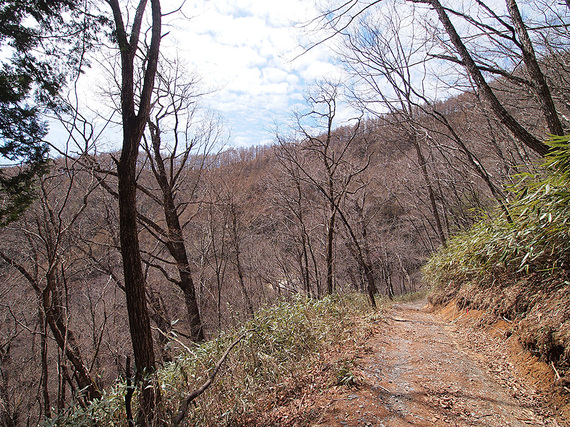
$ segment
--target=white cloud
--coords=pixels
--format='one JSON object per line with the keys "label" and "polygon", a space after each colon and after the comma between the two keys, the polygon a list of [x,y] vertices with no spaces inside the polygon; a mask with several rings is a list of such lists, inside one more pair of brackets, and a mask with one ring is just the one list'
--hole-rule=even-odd
{"label": "white cloud", "polygon": [[[168,34],[162,39],[161,50],[166,57],[179,58],[191,72],[196,71],[206,89],[215,91],[204,97],[202,104],[222,115],[232,137],[230,144],[245,146],[271,142],[274,138],[273,132],[277,125],[281,127],[302,104],[304,91],[313,84],[315,79],[337,75],[339,70],[331,61],[329,52],[324,46],[320,46],[294,60],[303,50],[299,46],[301,32],[293,26],[293,22],[304,22],[315,16],[317,12],[312,9],[312,1],[294,0],[279,1],[267,0],[187,0],[181,12],[170,15],[164,21],[163,32]],[[109,75],[101,70],[109,61],[105,59],[86,74],[81,82],[89,101],[85,101],[93,115],[97,112],[107,116],[108,99],[96,93],[98,87],[106,86]],[[163,12],[167,13],[179,7],[181,0],[169,0],[163,3]],[[109,135],[106,148],[111,149],[119,144],[119,133],[113,132]],[[57,140],[62,140],[54,126],[52,134]]]}
{"label": "white cloud", "polygon": [[339,75],[339,70],[330,60],[329,52],[323,47],[319,47],[291,62],[302,51],[299,47],[300,32],[293,26],[293,22],[304,22],[314,17],[317,13],[312,7],[312,2],[297,0],[280,1],[254,0],[212,0],[207,2],[188,1],[183,12],[193,18],[188,21],[176,20],[172,37],[177,43],[170,42],[203,78],[205,85],[220,89],[206,99],[207,104],[222,113],[230,127],[236,145],[250,145],[268,141],[273,137],[268,131],[274,127],[275,122],[285,121],[301,100],[303,91],[317,79]]}

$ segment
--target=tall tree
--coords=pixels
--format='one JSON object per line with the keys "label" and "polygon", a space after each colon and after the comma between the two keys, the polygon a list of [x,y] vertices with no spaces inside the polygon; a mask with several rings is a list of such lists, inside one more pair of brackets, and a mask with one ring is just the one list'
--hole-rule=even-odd
{"label": "tall tree", "polygon": [[[411,4],[425,4],[430,10],[424,10],[427,30],[425,38],[430,49],[423,49],[425,60],[436,58],[462,67],[484,101],[496,117],[518,141],[539,155],[548,153],[548,147],[542,142],[547,134],[533,123],[526,123],[505,97],[501,97],[494,79],[499,78],[514,84],[533,95],[534,106],[542,117],[547,132],[558,135],[564,132],[563,117],[553,99],[551,84],[541,63],[545,56],[565,54],[564,47],[543,51],[543,55],[535,49],[538,40],[552,48],[552,44],[544,43],[550,36],[551,29],[568,27],[567,19],[560,13],[555,23],[550,23],[548,13],[522,13],[516,0],[507,0],[504,13],[496,12],[498,5],[491,6],[483,0],[474,1],[471,11],[467,12],[459,6],[444,4],[438,0],[405,0]],[[362,21],[378,13],[384,13],[387,1],[377,0],[369,3],[358,0],[343,1],[339,7],[331,6],[320,16],[324,26],[333,30],[332,36],[348,33],[347,29],[354,26],[358,27]],[[548,0],[548,8],[557,11],[564,6],[559,2]],[[435,12],[440,25],[434,25],[428,14]],[[423,13],[421,8],[416,6],[413,14]],[[530,23],[537,16],[543,20]],[[417,82],[423,86],[426,82]],[[554,37],[561,37],[558,32]]]}
{"label": "tall tree", "polygon": [[[205,338],[184,235],[182,215],[188,211],[189,202],[180,200],[177,193],[184,192],[187,199],[194,199],[214,144],[219,143],[220,129],[216,121],[207,117],[200,121],[196,108],[196,99],[199,95],[196,89],[196,82],[192,79],[185,81],[183,72],[177,63],[173,62],[159,73],[153,109],[148,122],[150,140],[145,139],[143,145],[153,175],[161,193],[161,198],[153,197],[151,189],[146,189],[145,193],[162,208],[166,229],[160,226],[159,221],[138,215],[141,222],[153,236],[162,242],[175,263],[178,274],[178,278],[172,278],[162,269],[163,274],[183,292],[186,306],[191,340],[201,341]],[[170,134],[170,145],[162,139],[166,134]],[[167,133],[169,121],[173,121],[172,128]]]}
{"label": "tall tree", "polygon": [[96,13],[85,13],[81,8],[84,4],[68,0],[3,0],[0,5],[0,48],[3,52],[0,62],[0,158],[4,164],[0,165],[0,224],[5,224],[14,220],[33,201],[35,179],[47,171],[49,150],[44,138],[49,130],[43,115],[47,110],[59,110],[58,95],[69,77],[77,74],[85,64],[84,52],[96,41],[102,25],[106,23],[106,18]]}
{"label": "tall tree", "polygon": [[[150,32],[151,36],[150,44],[146,47],[140,39],[143,21],[147,7],[147,0],[139,0],[130,30],[125,22],[118,0],[107,0],[113,14],[116,38],[121,57],[121,106],[123,139],[121,155],[117,163],[119,212],[121,254],[123,262],[125,288],[130,330],[136,367],[136,377],[138,381],[155,372],[155,359],[150,321],[146,298],[145,283],[142,266],[137,223],[137,162],[140,143],[149,117],[160,48],[162,15],[160,0],[151,0]],[[155,391],[152,386],[143,384],[139,420],[142,425],[148,424],[153,412],[155,400]],[[135,65],[142,67],[142,83],[135,82]],[[144,58],[141,63],[137,64],[141,51]],[[140,88],[140,92],[135,94],[135,88]]]}
{"label": "tall tree", "polygon": [[[329,82],[320,83],[314,94],[310,94],[307,98],[309,108],[308,112],[297,117],[297,129],[303,142],[298,146],[292,146],[285,140],[281,139],[282,153],[288,161],[295,163],[305,176],[312,177],[311,181],[319,182],[324,193],[327,208],[325,230],[326,228],[326,246],[325,253],[326,275],[326,292],[331,295],[334,291],[334,250],[338,209],[339,202],[344,199],[347,189],[343,182],[344,167],[346,163],[344,156],[352,140],[346,141],[338,141],[334,133],[335,118],[337,113],[337,102],[339,85]],[[304,159],[312,159],[313,165],[302,165]],[[312,130],[315,126],[321,134],[316,135]]]}
{"label": "tall tree", "polygon": [[[297,259],[299,266],[299,280],[308,296],[320,297],[320,289],[318,267],[309,230],[307,215],[310,210],[309,190],[297,165],[294,158],[281,155],[278,150],[277,158],[282,168],[282,177],[277,174],[274,193],[276,198],[275,205],[284,210],[283,216],[288,234],[287,238],[297,242]],[[313,289],[312,282],[315,284]]]}
{"label": "tall tree", "polygon": [[369,167],[370,159],[354,164],[349,157],[351,152],[360,136],[360,120],[353,126],[342,129],[334,130],[340,84],[325,81],[317,85],[316,93],[308,97],[309,112],[297,118],[297,127],[302,139],[297,145],[281,139],[281,154],[286,161],[296,166],[306,182],[313,186],[324,199],[326,214],[325,224],[326,234],[326,245],[325,254],[327,293],[331,294],[335,291],[334,280],[334,272],[335,258],[334,249],[337,230],[337,217],[348,230],[354,248],[355,258],[364,271],[368,284],[367,289],[372,307],[376,307],[374,296],[376,288],[372,266],[368,261],[364,249],[344,212],[343,207],[348,194],[357,192],[360,188],[352,188],[353,181]]}
{"label": "tall tree", "polygon": [[[411,0],[418,3],[425,3],[430,5],[436,11],[441,22],[460,58],[460,62],[465,68],[475,83],[478,89],[486,101],[489,103],[492,110],[499,119],[513,134],[519,140],[540,155],[545,155],[548,151],[548,146],[535,136],[520,123],[505,107],[500,101],[483,75],[482,71],[473,58],[441,3],[437,0]],[[550,96],[550,92],[544,92],[544,87],[540,84],[537,88],[543,93],[538,98],[542,100],[542,104],[554,107],[551,99],[547,101],[542,96]],[[535,53],[522,45],[525,59]],[[545,112],[548,121],[553,123],[559,119],[553,119],[552,112]],[[554,125],[555,132],[561,131],[561,127]],[[536,62],[536,58],[533,57],[534,61],[529,61],[533,66]],[[531,67],[533,72],[537,72],[536,67]],[[514,3],[514,0],[508,0],[508,3]],[[528,69],[529,64],[525,61]],[[521,21],[518,25],[523,25]]]}

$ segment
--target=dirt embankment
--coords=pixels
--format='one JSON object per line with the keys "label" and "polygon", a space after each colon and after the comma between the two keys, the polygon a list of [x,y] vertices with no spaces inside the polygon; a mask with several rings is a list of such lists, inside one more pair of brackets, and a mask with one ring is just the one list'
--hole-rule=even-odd
{"label": "dirt embankment", "polygon": [[508,339],[509,324],[505,321],[482,327],[486,316],[480,312],[458,311],[454,304],[435,314],[426,308],[426,301],[396,305],[389,309],[383,318],[379,333],[371,339],[369,353],[359,358],[355,371],[361,385],[350,390],[339,388],[328,403],[322,398],[314,403],[322,409],[320,418],[308,423],[298,421],[295,425],[350,426],[570,426],[567,400],[562,393],[554,397],[551,393],[556,374],[549,366],[523,351],[515,339]]}

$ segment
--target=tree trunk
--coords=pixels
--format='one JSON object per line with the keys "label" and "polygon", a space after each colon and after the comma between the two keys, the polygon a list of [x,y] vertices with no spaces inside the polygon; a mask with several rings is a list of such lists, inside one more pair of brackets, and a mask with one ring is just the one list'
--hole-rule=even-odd
{"label": "tree trunk", "polygon": [[[363,249],[356,236],[353,229],[345,216],[343,211],[339,208],[337,211],[351,238],[352,243],[354,247],[349,247],[352,251],[353,255],[358,263],[359,267],[363,269],[367,283],[367,292],[372,308],[376,309],[377,307],[375,299],[375,295],[377,292],[377,288],[374,277],[374,272],[368,249]],[[359,222],[363,227],[364,225],[363,221],[361,224],[363,214],[359,213]],[[364,239],[366,239],[366,232],[364,232]],[[361,209],[360,208],[357,204],[357,209]]]}
{"label": "tree trunk", "polygon": [[169,335],[172,330],[172,323],[160,294],[154,290],[151,286],[147,286],[147,294],[151,309],[152,309],[149,314],[150,317],[158,328],[158,343],[160,347],[161,357],[163,362],[172,362],[172,357],[168,348],[169,346]]}
{"label": "tree trunk", "polygon": [[[123,151],[117,168],[118,178],[120,242],[123,265],[125,290],[130,331],[136,367],[136,382],[143,380],[143,376],[152,374],[155,370],[155,360],[151,327],[146,298],[145,283],[142,267],[138,236],[136,198],[136,160],[138,156],[138,142],[129,135],[129,128],[124,125],[126,142],[123,147]],[[154,393],[152,387],[143,386],[142,412],[144,418],[148,418],[154,406]]]}
{"label": "tree trunk", "polygon": [[302,276],[305,289],[308,297],[312,297],[312,294],[310,282],[310,277],[309,264],[307,244],[307,239],[305,227],[303,225],[302,230],[302,246],[301,263],[300,261],[302,272]]}
{"label": "tree trunk", "polygon": [[[366,224],[364,220],[364,200],[362,206],[357,206],[358,214],[358,219],[361,226],[363,242],[364,258],[364,268],[367,279],[369,296],[377,293],[377,288],[375,283],[374,274],[372,266],[372,261],[369,242],[368,239],[368,232]],[[373,307],[376,308],[374,299],[372,297],[370,301],[373,301]]]}
{"label": "tree trunk", "polygon": [[68,328],[64,320],[65,315],[61,309],[61,305],[55,294],[56,279],[52,268],[47,277],[47,285],[42,294],[42,302],[47,322],[51,330],[56,342],[61,350],[72,364],[75,370],[75,375],[77,383],[80,389],[85,391],[87,400],[91,400],[100,398],[101,394],[83,361],[75,336]]}
{"label": "tree trunk", "polygon": [[232,217],[232,238],[234,246],[236,261],[236,267],[238,274],[238,278],[240,286],[246,305],[246,309],[249,317],[253,319],[254,313],[253,306],[246,288],[240,254],[241,254],[240,242],[239,241],[237,214],[236,208],[232,201],[230,208]]}
{"label": "tree trunk", "polygon": [[44,409],[43,413],[46,418],[51,418],[51,407],[48,387],[49,383],[48,356],[47,329],[47,323],[42,309],[38,304],[38,310],[40,326],[41,357],[42,371],[41,384]]}
{"label": "tree trunk", "polygon": [[[146,299],[145,285],[138,237],[136,193],[137,193],[136,168],[140,142],[149,116],[151,99],[154,88],[154,79],[156,74],[161,36],[161,13],[159,0],[151,0],[152,20],[150,45],[144,54],[146,67],[140,96],[135,96],[134,73],[135,58],[140,48],[139,43],[140,32],[147,1],[142,0],[138,3],[131,28],[131,33],[128,37],[118,0],[107,0],[113,12],[116,37],[121,57],[121,105],[123,138],[121,155],[117,165],[120,241],[129,325],[136,367],[136,380],[141,381],[145,375],[152,375],[155,370],[155,360],[149,314]],[[155,405],[155,389],[147,383],[142,385],[140,410],[138,420],[141,425],[149,425]],[[138,113],[134,112],[138,101]]]}
{"label": "tree trunk", "polygon": [[520,45],[526,67],[533,84],[538,100],[540,106],[551,134],[560,136],[564,134],[562,123],[561,123],[545,77],[541,70],[537,60],[533,45],[515,0],[507,0],[507,7],[516,31],[520,40]]}
{"label": "tree trunk", "polygon": [[477,87],[501,123],[505,125],[511,132],[516,137],[524,144],[542,156],[546,155],[549,150],[548,146],[531,134],[512,116],[508,112],[495,95],[483,76],[460,37],[439,0],[421,0],[418,2],[428,3],[435,9],[452,43],[461,57],[463,65],[475,83]]}
{"label": "tree trunk", "polygon": [[394,296],[395,296],[393,288],[392,277],[392,273],[390,265],[390,261],[388,257],[388,253],[387,252],[386,247],[384,247],[385,270],[385,274],[386,284],[387,294],[390,300],[393,300]]}
{"label": "tree trunk", "polygon": [[427,187],[432,213],[436,224],[436,228],[440,242],[445,248],[446,244],[446,240],[437,206],[435,195],[431,182],[427,168],[427,163],[416,135],[414,134],[409,134],[409,138],[412,142],[415,148],[422,175]]}
{"label": "tree trunk", "polygon": [[365,262],[363,266],[367,280],[367,292],[372,308],[375,309],[377,308],[375,300],[375,294],[377,290],[375,282],[373,270],[369,264]]}
{"label": "tree trunk", "polygon": [[236,266],[238,274],[238,278],[242,292],[246,305],[246,309],[249,317],[253,319],[254,311],[253,306],[245,285],[243,270],[241,265],[240,256],[239,246],[236,244]]}
{"label": "tree trunk", "polygon": [[168,230],[167,243],[166,245],[169,252],[176,262],[179,275],[179,280],[177,284],[183,293],[187,312],[187,318],[190,329],[190,336],[193,341],[199,342],[204,340],[204,336],[199,309],[196,297],[195,288],[191,273],[190,265],[185,245],[185,241],[177,210],[173,191],[168,179],[162,156],[160,152],[161,143],[159,129],[157,126],[149,122],[150,129],[156,167],[155,177],[161,189],[163,200],[163,209]]}
{"label": "tree trunk", "polygon": [[335,229],[336,209],[333,205],[327,228],[327,247],[326,252],[327,290],[327,294],[330,295],[334,292],[334,239]]}
{"label": "tree trunk", "polygon": [[302,191],[300,179],[296,176],[295,182],[296,196],[296,204],[298,207],[298,212],[295,213],[301,227],[301,245],[300,264],[302,281],[306,293],[309,298],[312,295],[310,283],[310,277],[308,253],[307,242],[308,236],[304,220],[302,201]]}

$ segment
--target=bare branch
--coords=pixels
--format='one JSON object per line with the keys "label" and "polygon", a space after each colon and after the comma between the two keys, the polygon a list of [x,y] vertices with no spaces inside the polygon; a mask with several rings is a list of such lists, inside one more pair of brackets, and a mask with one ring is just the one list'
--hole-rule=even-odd
{"label": "bare branch", "polygon": [[233,348],[251,332],[251,329],[243,333],[229,346],[218,361],[206,382],[198,389],[188,395],[181,404],[173,424],[175,426],[179,426],[186,416],[189,404],[203,393],[210,387],[223,364]]}

